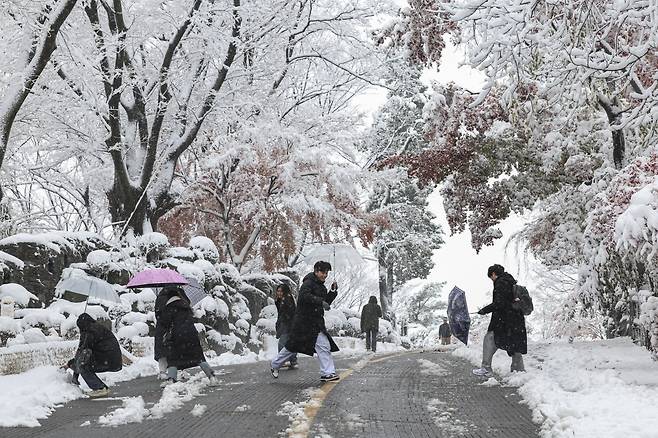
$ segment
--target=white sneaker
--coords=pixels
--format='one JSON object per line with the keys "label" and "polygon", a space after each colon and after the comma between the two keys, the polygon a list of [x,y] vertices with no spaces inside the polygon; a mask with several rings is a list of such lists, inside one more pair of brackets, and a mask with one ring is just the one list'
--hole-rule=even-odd
{"label": "white sneaker", "polygon": [[485,368],[479,368],[477,369],[473,369],[472,372],[474,375],[482,377],[489,377],[493,376],[493,373]]}
{"label": "white sneaker", "polygon": [[158,379],[161,380],[167,380],[168,378],[167,373],[165,372],[160,372],[158,375]]}
{"label": "white sneaker", "polygon": [[217,378],[214,375],[209,378],[209,385],[207,386],[214,387],[215,387],[219,385],[219,382]]}
{"label": "white sneaker", "polygon": [[97,390],[92,391],[88,394],[89,398],[98,398],[105,397],[109,396],[110,390],[109,392],[109,388],[105,387]]}
{"label": "white sneaker", "polygon": [[271,368],[271,374],[273,378],[278,378],[279,374],[279,370],[277,369]]}

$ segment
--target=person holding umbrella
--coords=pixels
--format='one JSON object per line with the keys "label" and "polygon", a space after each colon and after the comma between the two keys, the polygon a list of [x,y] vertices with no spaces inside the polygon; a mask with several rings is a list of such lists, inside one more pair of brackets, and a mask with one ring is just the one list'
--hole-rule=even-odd
{"label": "person holding umbrella", "polygon": [[214,372],[206,360],[199,339],[189,301],[180,287],[168,287],[159,294],[166,297],[164,309],[160,313],[159,322],[164,332],[162,339],[162,355],[167,361],[167,379],[162,385],[163,387],[170,383],[177,382],[178,369],[185,369],[198,366],[202,369],[209,379],[212,386],[216,386],[217,382]]}
{"label": "person holding umbrella", "polygon": [[110,330],[95,320],[88,313],[82,313],[77,320],[77,325],[80,331],[79,345],[74,358],[70,360],[63,368],[73,369],[73,383],[78,384],[78,376],[81,375],[92,391],[89,395],[92,398],[105,397],[109,395],[109,389],[95,373],[111,371],[115,372],[122,370],[122,356],[118,341]]}
{"label": "person holding umbrella", "polygon": [[299,291],[298,303],[288,341],[283,349],[278,354],[271,363],[271,374],[274,378],[278,378],[280,368],[297,353],[301,353],[311,356],[317,353],[321,374],[320,380],[324,382],[329,381],[336,381],[340,379],[335,371],[335,367],[331,353],[339,350],[326,329],[324,321],[324,311],[329,310],[331,304],[337,295],[337,285],[334,281],[329,292],[324,284],[332,265],[324,261],[318,261],[314,266],[314,271],[305,276]]}
{"label": "person holding umbrella", "polygon": [[514,300],[513,286],[517,283],[513,276],[505,271],[504,267],[498,264],[494,264],[488,268],[487,275],[494,283],[493,302],[478,311],[479,315],[492,314],[490,323],[483,344],[483,355],[481,368],[472,370],[475,375],[487,377],[492,376],[492,359],[497,349],[504,349],[512,359],[511,371],[525,371],[522,354],[527,354],[527,337],[524,316],[522,312],[514,308],[512,304]]}
{"label": "person holding umbrella", "polygon": [[[278,344],[278,350],[281,351],[285,346],[289,338],[296,309],[296,305],[289,286],[284,283],[277,287],[275,304],[277,309],[278,314],[275,329],[276,327],[276,337],[279,339]],[[290,359],[290,368],[293,369],[297,368],[297,354],[294,354]]]}

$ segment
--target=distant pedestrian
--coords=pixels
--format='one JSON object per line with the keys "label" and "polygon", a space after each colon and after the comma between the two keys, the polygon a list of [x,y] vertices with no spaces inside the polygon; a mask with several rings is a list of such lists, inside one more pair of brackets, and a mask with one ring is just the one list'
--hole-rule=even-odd
{"label": "distant pedestrian", "polygon": [[79,345],[74,358],[68,361],[65,367],[72,369],[74,373],[73,382],[77,384],[79,374],[83,378],[92,391],[89,395],[92,398],[105,397],[109,395],[109,389],[97,375],[98,372],[118,371],[122,369],[122,356],[119,344],[113,333],[106,327],[95,320],[88,313],[82,313],[77,320],[77,325],[80,331]]}
{"label": "distant pedestrian", "polygon": [[177,287],[173,287],[166,290],[167,298],[166,305],[160,316],[160,321],[164,329],[162,345],[162,353],[167,360],[167,381],[162,386],[177,381],[178,370],[199,366],[210,380],[211,385],[217,384],[214,372],[206,361],[199,339],[198,333],[195,326],[193,314],[189,302],[182,289]]}
{"label": "distant pedestrian", "polygon": [[371,350],[372,352],[376,352],[377,346],[377,338],[379,327],[379,319],[382,315],[381,307],[378,304],[376,296],[370,296],[369,301],[362,309],[360,323],[361,331],[365,333],[366,350]]}
{"label": "distant pedestrian", "polygon": [[[276,304],[278,314],[276,324],[276,337],[279,339],[278,344],[278,351],[281,351],[285,346],[288,341],[292,327],[296,309],[296,304],[288,285],[284,283],[278,286],[276,290],[276,295],[275,306]],[[298,365],[297,354],[294,354],[290,359],[290,368],[295,369]]]}
{"label": "distant pedestrian", "polygon": [[301,353],[312,356],[317,353],[321,371],[320,381],[335,381],[339,380],[331,353],[339,350],[326,329],[324,321],[324,311],[329,310],[331,304],[337,295],[337,283],[333,282],[329,292],[324,284],[332,265],[324,261],[319,261],[314,266],[314,272],[310,273],[305,276],[298,295],[298,301],[292,328],[289,338],[285,346],[271,363],[271,373],[274,378],[278,378],[280,368],[297,353]]}
{"label": "distant pedestrian", "polygon": [[448,319],[445,317],[443,318],[443,322],[439,327],[439,335],[441,343],[441,345],[450,345],[451,341],[451,335],[452,335],[450,327],[448,323]]}
{"label": "distant pedestrian", "polygon": [[492,313],[491,320],[483,344],[483,355],[481,368],[473,370],[474,374],[481,376],[490,376],[492,372],[492,359],[497,349],[505,350],[512,358],[511,371],[525,371],[522,355],[527,353],[527,338],[524,314],[511,305],[515,301],[513,288],[517,281],[511,275],[505,271],[503,266],[495,264],[488,268],[487,275],[494,282],[493,302],[477,312],[482,315]]}

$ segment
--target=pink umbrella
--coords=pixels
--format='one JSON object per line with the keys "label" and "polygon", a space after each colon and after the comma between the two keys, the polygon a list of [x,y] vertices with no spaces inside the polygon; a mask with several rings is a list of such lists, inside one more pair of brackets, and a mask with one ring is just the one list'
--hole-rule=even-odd
{"label": "pink umbrella", "polygon": [[166,285],[185,285],[189,283],[182,275],[175,271],[170,269],[149,269],[138,273],[132,277],[126,287],[129,288],[156,287],[162,287]]}

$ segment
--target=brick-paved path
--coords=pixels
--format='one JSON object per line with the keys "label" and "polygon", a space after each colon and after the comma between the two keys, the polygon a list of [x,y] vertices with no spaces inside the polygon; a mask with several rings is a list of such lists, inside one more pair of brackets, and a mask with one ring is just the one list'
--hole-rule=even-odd
{"label": "brick-paved path", "polygon": [[[114,427],[100,427],[97,418],[123,405],[120,397],[142,396],[148,408],[158,401],[163,391],[153,376],[119,384],[114,389],[110,400],[75,400],[60,408],[38,428],[0,428],[2,438],[44,437],[88,438],[101,437],[192,437],[196,438],[267,437],[291,436],[285,432],[290,425],[288,417],[276,414],[285,401],[298,402],[308,400],[308,389],[319,389],[320,410],[306,410],[312,425],[308,436],[356,437],[481,437],[529,438],[537,436],[536,428],[530,420],[530,411],[518,403],[520,399],[513,388],[480,386],[482,380],[470,375],[471,365],[447,353],[433,352],[403,352],[373,356],[368,362],[346,357],[337,359],[337,366],[347,377],[337,384],[324,384],[319,383],[315,359],[302,359],[300,370],[282,371],[279,380],[272,379],[265,362],[224,367],[220,387],[203,389],[203,393],[161,419],[146,419],[142,422]],[[196,417],[189,413],[196,404],[207,405],[204,416]],[[80,426],[87,421],[92,424]]]}

